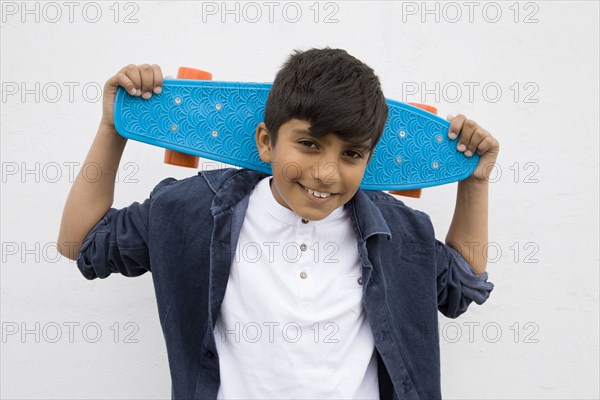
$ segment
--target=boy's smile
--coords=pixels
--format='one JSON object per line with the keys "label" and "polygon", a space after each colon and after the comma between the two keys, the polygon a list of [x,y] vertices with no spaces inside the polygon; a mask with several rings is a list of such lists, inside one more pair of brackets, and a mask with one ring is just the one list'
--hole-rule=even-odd
{"label": "boy's smile", "polygon": [[281,125],[275,146],[271,145],[270,138],[265,124],[261,122],[256,131],[256,140],[261,160],[272,164],[273,177],[270,183],[272,193],[278,203],[294,212],[301,218],[316,221],[324,219],[336,209],[349,201],[357,191],[370,158],[369,141],[356,145],[342,140],[332,133],[320,138],[313,136],[309,130],[310,122],[293,119]]}

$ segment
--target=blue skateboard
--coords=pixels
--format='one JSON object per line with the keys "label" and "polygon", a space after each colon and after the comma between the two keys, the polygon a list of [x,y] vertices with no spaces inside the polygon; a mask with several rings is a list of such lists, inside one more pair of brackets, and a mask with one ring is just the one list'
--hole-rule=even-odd
{"label": "blue skateboard", "polygon": [[[123,137],[188,154],[226,163],[232,165],[272,174],[271,165],[260,160],[255,143],[255,130],[257,125],[264,120],[264,111],[271,83],[251,83],[185,79],[164,79],[162,92],[146,100],[129,94],[120,86],[115,99],[114,118],[117,131]],[[389,116],[382,136],[367,167],[360,188],[368,190],[411,190],[451,183],[467,178],[476,168],[479,158],[477,154],[467,157],[456,149],[456,142],[448,139],[449,122],[427,111],[411,105],[388,99]]]}

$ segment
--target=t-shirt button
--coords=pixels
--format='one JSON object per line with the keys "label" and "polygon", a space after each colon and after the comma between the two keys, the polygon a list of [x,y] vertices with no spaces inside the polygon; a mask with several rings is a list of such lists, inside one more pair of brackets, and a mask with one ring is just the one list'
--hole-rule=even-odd
{"label": "t-shirt button", "polygon": [[306,251],[307,249],[307,245],[305,244],[301,244],[300,246],[300,250],[302,251]]}
{"label": "t-shirt button", "polygon": [[302,272],[301,271],[300,276],[302,279],[306,279],[307,277],[307,276],[306,272]]}
{"label": "t-shirt button", "polygon": [[309,220],[305,219],[302,219],[302,223],[306,224],[310,221]]}
{"label": "t-shirt button", "polygon": [[363,283],[363,279],[364,278],[360,277],[357,279],[357,283],[360,285],[364,284]]}

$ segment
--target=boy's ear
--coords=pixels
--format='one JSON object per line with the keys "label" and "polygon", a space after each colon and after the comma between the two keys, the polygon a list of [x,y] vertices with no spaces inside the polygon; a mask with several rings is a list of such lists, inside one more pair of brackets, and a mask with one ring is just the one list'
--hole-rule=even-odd
{"label": "boy's ear", "polygon": [[264,162],[269,163],[271,162],[271,154],[272,150],[270,138],[265,122],[261,122],[256,129],[256,144],[258,151],[260,159]]}

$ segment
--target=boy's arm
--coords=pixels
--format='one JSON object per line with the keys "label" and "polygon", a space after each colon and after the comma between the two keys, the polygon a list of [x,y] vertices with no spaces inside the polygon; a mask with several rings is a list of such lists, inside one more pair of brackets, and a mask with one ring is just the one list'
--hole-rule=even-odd
{"label": "boy's arm", "polygon": [[458,251],[471,266],[474,272],[479,275],[485,273],[487,262],[487,255],[484,251],[488,242],[488,203],[489,177],[499,153],[499,143],[491,134],[483,129],[474,120],[469,120],[463,115],[459,114],[457,117],[447,116],[451,122],[449,138],[453,140],[458,137],[457,145],[459,151],[465,152],[465,156],[470,157],[476,152],[480,155],[478,166],[470,177],[458,183],[456,203],[452,222],[446,237],[446,244]]}
{"label": "boy's arm", "polygon": [[120,70],[105,83],[103,94],[103,112],[100,126],[92,145],[68,196],[63,212],[57,245],[59,252],[70,259],[75,260],[87,234],[110,208],[113,202],[116,172],[127,141],[116,132],[113,115],[114,109],[114,100],[119,86],[123,87],[131,94],[145,99],[150,98],[153,92],[159,94],[162,89],[163,75],[159,66],[145,64],[137,66],[130,64]]}
{"label": "boy's arm", "polygon": [[57,245],[61,254],[74,261],[86,235],[92,228],[112,206],[114,197],[115,177],[127,140],[119,135],[114,128],[101,123],[92,145],[67,198],[63,212]]}
{"label": "boy's arm", "polygon": [[484,273],[486,269],[487,259],[483,253],[483,249],[488,240],[488,190],[489,182],[484,182],[478,183],[474,182],[460,181],[458,185],[457,195],[455,209],[451,224],[445,240],[446,244],[457,250],[470,265],[475,273],[480,275]]}

